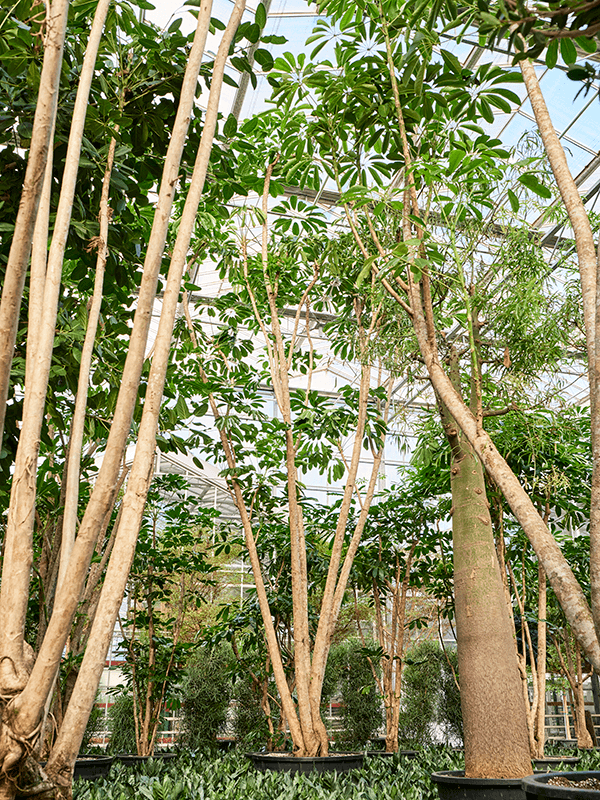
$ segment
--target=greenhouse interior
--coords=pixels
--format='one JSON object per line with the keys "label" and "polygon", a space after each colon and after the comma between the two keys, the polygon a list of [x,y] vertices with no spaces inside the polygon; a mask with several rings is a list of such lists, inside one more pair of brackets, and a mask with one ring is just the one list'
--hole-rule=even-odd
{"label": "greenhouse interior", "polygon": [[64,798],[178,800],[227,796],[270,800],[392,796],[404,800],[531,800],[538,797],[595,799],[600,781],[600,0],[355,0],[252,0],[3,0],[0,4],[0,388],[0,800]]}

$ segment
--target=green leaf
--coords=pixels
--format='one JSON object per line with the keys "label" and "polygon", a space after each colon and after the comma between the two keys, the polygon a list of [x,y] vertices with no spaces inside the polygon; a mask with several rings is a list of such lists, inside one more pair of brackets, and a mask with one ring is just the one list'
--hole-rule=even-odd
{"label": "green leaf", "polygon": [[449,52],[445,50],[441,50],[441,54],[444,61],[451,71],[459,75],[463,74],[462,73],[462,66],[457,58],[454,54]]}
{"label": "green leaf", "polygon": [[538,176],[530,172],[524,174],[519,177],[519,182],[539,196],[548,199],[552,197],[551,191],[539,181]]}
{"label": "green leaf", "polygon": [[552,70],[556,66],[558,57],[558,40],[554,39],[550,44],[547,50],[545,59],[547,67]]}
{"label": "green leaf", "polygon": [[262,29],[264,28],[267,20],[267,14],[265,6],[262,2],[256,7],[255,17],[255,21],[258,26]]}
{"label": "green leaf", "polygon": [[574,81],[581,81],[590,78],[589,72],[583,67],[576,66],[570,68],[567,72],[567,77]]}
{"label": "green leaf", "polygon": [[519,199],[515,193],[509,188],[507,192],[511,208],[514,213],[518,212],[520,205]]}
{"label": "green leaf", "polygon": [[561,56],[565,64],[569,65],[574,64],[577,59],[577,52],[576,48],[574,44],[571,40],[567,38],[563,38],[560,42],[560,50]]}
{"label": "green leaf", "polygon": [[450,173],[454,172],[456,168],[465,156],[465,152],[462,150],[451,150],[449,157],[449,169]]}
{"label": "green leaf", "polygon": [[589,38],[585,36],[580,36],[575,39],[576,45],[585,52],[589,54],[594,54],[597,50],[597,42],[595,38]]}
{"label": "green leaf", "polygon": [[236,134],[237,130],[237,120],[231,113],[227,119],[224,125],[223,129],[223,133],[225,137],[230,138]]}
{"label": "green leaf", "polygon": [[262,68],[265,72],[269,71],[273,68],[274,64],[274,60],[272,54],[267,50],[262,48],[258,48],[255,52],[254,56],[256,61]]}

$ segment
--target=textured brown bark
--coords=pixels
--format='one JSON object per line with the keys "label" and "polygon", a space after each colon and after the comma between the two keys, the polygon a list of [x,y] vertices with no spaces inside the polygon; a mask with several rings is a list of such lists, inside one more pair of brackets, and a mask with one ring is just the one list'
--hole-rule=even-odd
{"label": "textured brown bark", "polygon": [[465,745],[465,775],[474,778],[517,778],[531,773],[531,767],[524,699],[521,693],[516,653],[493,538],[482,465],[468,443],[463,440],[453,454],[452,474],[454,573],[456,627]]}

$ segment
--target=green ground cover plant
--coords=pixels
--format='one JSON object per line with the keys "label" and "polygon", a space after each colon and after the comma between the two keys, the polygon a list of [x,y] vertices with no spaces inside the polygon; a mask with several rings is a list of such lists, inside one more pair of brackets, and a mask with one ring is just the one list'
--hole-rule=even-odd
{"label": "green ground cover plant", "polygon": [[[118,764],[113,765],[108,779],[96,782],[76,781],[74,785],[73,800],[189,800],[241,800],[250,797],[254,800],[374,800],[383,797],[393,800],[434,800],[438,795],[429,777],[433,771],[465,768],[462,755],[444,747],[423,749],[415,760],[404,759],[399,755],[389,758],[373,757],[366,760],[363,769],[343,774],[332,773],[301,775],[291,775],[284,773],[261,773],[255,770],[242,752],[238,750],[223,756],[188,757],[183,755],[174,763],[151,760],[136,770]],[[600,752],[594,751],[582,752],[580,770],[600,769]]]}

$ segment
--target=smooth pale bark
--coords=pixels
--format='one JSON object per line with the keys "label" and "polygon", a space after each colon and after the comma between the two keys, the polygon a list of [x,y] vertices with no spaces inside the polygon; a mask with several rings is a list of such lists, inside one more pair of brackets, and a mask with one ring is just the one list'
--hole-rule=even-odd
{"label": "smooth pale bark", "polygon": [[[381,662],[381,677],[370,659],[373,676],[383,700],[385,711],[385,724],[386,728],[385,745],[386,752],[397,752],[399,727],[402,671],[404,650],[404,631],[406,616],[407,597],[413,557],[417,542],[413,542],[407,557],[403,576],[397,559],[394,578],[387,582],[385,593],[375,580],[372,589],[375,612],[375,625],[377,640],[385,655]],[[357,615],[357,623],[362,643],[365,647],[366,641]],[[389,626],[385,623],[391,598],[391,621]]]}
{"label": "smooth pale bark", "polygon": [[[26,171],[12,242],[7,263],[0,305],[0,448],[2,442],[11,368],[24,284],[32,244],[32,240],[56,114],[62,60],[70,0],[55,0],[48,12],[47,31],[41,77]],[[22,674],[17,681],[17,686],[22,680]],[[0,687],[3,678],[0,674]]]}
{"label": "smooth pale bark", "polygon": [[94,345],[99,321],[102,302],[105,267],[108,254],[109,202],[109,189],[116,145],[116,139],[112,138],[110,142],[101,196],[99,217],[100,225],[99,239],[96,243],[97,249],[97,257],[94,287],[88,315],[88,321],[81,356],[76,399],[71,426],[65,500],[64,505],[60,562],[57,586],[58,592],[66,576],[68,563],[75,540],[79,492],[80,467],[85,425],[88,389]]}
{"label": "smooth pale bark", "polygon": [[533,65],[530,60],[521,60],[520,66],[542,141],[574,233],[581,284],[590,392],[592,463],[591,505],[590,516],[590,577],[592,613],[598,638],[600,638],[600,309],[600,287],[597,280],[598,260],[592,229],[578,188],[571,174],[563,148],[553,126]]}
{"label": "smooth pale bark", "polygon": [[[235,477],[229,477],[236,505],[240,514],[245,541],[254,578],[257,598],[265,630],[265,637],[268,651],[271,657],[274,677],[281,700],[282,715],[287,721],[295,748],[300,755],[304,753],[303,733],[296,712],[295,704],[288,684],[270,608],[250,516],[240,486]],[[233,451],[224,426],[217,424],[218,433],[229,469],[233,472],[236,466],[235,455]],[[183,306],[191,340],[195,348],[199,346],[187,303],[187,298],[184,294]],[[209,393],[209,401],[214,418],[216,422],[222,419],[214,396]],[[200,375],[204,383],[208,383],[208,378],[200,365]]]}
{"label": "smooth pale bark", "polygon": [[26,347],[26,384],[31,382],[31,375],[33,368],[34,357],[37,350],[39,335],[39,321],[42,317],[44,292],[48,250],[49,222],[53,165],[53,130],[48,151],[42,192],[34,229],[31,258],[29,285],[27,342]]}
{"label": "smooth pale bark", "polygon": [[5,553],[0,590],[0,617],[2,624],[0,635],[0,655],[4,669],[14,671],[11,683],[3,687],[4,675],[0,673],[0,694],[23,687],[22,679],[18,679],[28,595],[31,565],[33,558],[33,528],[36,492],[37,461],[53,347],[64,253],[69,227],[90,88],[101,35],[110,0],[99,0],[86,50],[74,108],[60,196],[46,271],[42,317],[38,322],[37,345],[35,353],[31,353],[29,379],[26,383],[22,423],[12,479],[10,503],[5,533]]}
{"label": "smooth pale bark", "polygon": [[304,523],[302,510],[298,500],[298,478],[295,460],[295,447],[289,385],[289,363],[285,353],[285,345],[279,321],[279,310],[277,306],[277,291],[270,280],[268,268],[268,243],[269,229],[267,220],[270,178],[278,157],[268,166],[263,188],[262,209],[265,221],[262,227],[261,252],[264,282],[270,310],[270,322],[274,345],[269,348],[269,363],[278,407],[287,426],[286,435],[286,454],[287,498],[289,514],[292,592],[294,624],[294,661],[298,702],[298,714],[303,734],[303,745],[307,755],[318,754],[323,731],[320,737],[313,719],[310,702],[310,642],[308,612],[306,550]]}
{"label": "smooth pale bark", "polygon": [[167,154],[148,247],[129,347],[116,406],[103,460],[74,545],[69,565],[69,580],[65,582],[56,598],[48,629],[27,685],[23,692],[14,702],[19,731],[31,731],[36,727],[40,713],[51,687],[80,597],[97,537],[112,503],[137,397],[139,382],[144,361],[146,344],[159,270],[161,264],[183,148],[193,108],[198,76],[204,50],[210,15],[204,3],[200,10],[199,21],[185,74],[176,118]]}
{"label": "smooth pale bark", "polygon": [[524,700],[521,690],[516,654],[493,537],[482,464],[466,441],[461,441],[459,449],[454,451],[451,472],[453,512],[452,516],[456,629],[465,747],[465,776],[472,778],[518,778],[531,773],[530,753]]}
{"label": "smooth pale bark", "polygon": [[[132,561],[154,466],[157,427],[180,289],[189,245],[204,184],[216,126],[222,81],[230,46],[243,14],[246,0],[237,0],[220,44],[215,61],[205,122],[190,187],[180,222],[171,260],[140,426],[135,454],[123,502],[123,511],[91,632],[77,682],[58,737],[47,765],[47,773],[60,785],[69,784],[74,763],[94,700]],[[200,19],[210,20],[210,2],[201,7]]]}
{"label": "smooth pale bark", "polygon": [[547,591],[546,576],[543,568],[539,565],[538,570],[538,613],[537,636],[537,670],[538,692],[538,704],[535,722],[535,737],[537,748],[537,758],[543,758],[544,754],[545,736],[546,691],[547,634],[547,623],[546,619],[547,609]]}
{"label": "smooth pale bark", "polygon": [[[539,694],[538,667],[532,642],[529,625],[525,615],[525,578],[523,569],[523,594],[520,593],[512,566],[509,562],[508,567],[521,619],[521,628],[522,650],[519,651],[514,623],[512,619],[512,634],[514,639],[518,665],[521,678],[521,685],[526,712],[531,758],[540,758],[539,751],[539,744],[536,738],[536,723],[539,706]],[[529,690],[530,678],[533,689],[532,698]],[[530,674],[527,669],[528,655],[530,664]],[[512,605],[508,608],[512,613]]]}

